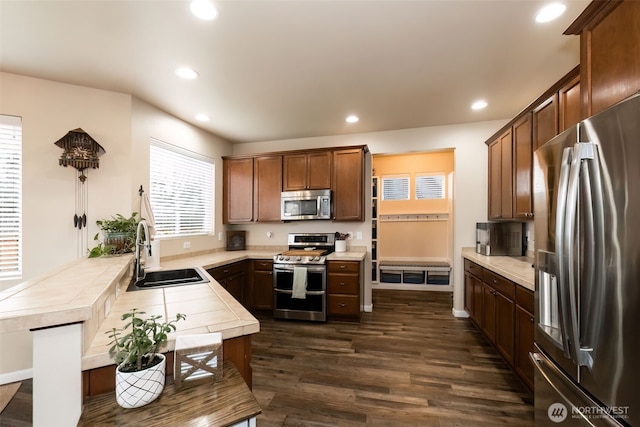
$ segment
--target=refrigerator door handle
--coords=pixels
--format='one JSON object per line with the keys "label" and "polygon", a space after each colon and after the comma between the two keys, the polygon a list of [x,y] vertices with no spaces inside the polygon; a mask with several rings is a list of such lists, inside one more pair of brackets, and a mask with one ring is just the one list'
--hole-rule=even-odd
{"label": "refrigerator door handle", "polygon": [[570,331],[570,323],[569,291],[567,281],[567,267],[565,249],[563,239],[564,234],[565,236],[568,185],[573,151],[573,147],[568,147],[563,150],[560,171],[556,202],[557,206],[556,213],[555,245],[557,258],[557,275],[558,297],[559,319],[562,341],[562,345],[565,357],[571,358],[569,331]]}
{"label": "refrigerator door handle", "polygon": [[[567,204],[565,216],[565,229],[562,238],[566,255],[568,269],[566,277],[570,315],[568,335],[571,346],[571,358],[576,365],[587,366],[591,365],[589,352],[593,349],[582,347],[580,339],[578,296],[578,279],[577,274],[580,268],[580,260],[576,253],[579,249],[576,244],[577,233],[576,231],[579,213],[578,209],[581,169],[586,168],[585,161],[595,159],[595,146],[591,143],[579,143],[575,145],[569,173],[567,195]],[[594,219],[590,217],[587,221],[587,228],[589,222]],[[587,208],[587,214],[593,214]]]}

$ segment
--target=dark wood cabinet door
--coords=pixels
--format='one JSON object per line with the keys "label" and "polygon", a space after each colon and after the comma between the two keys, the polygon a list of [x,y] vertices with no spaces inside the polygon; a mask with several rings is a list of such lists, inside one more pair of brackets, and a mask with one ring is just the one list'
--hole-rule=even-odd
{"label": "dark wood cabinet door", "polygon": [[359,148],[333,151],[333,199],[334,219],[341,221],[363,221],[364,217],[364,192],[363,188],[364,176],[364,150]]}
{"label": "dark wood cabinet door", "polygon": [[495,342],[497,348],[511,367],[514,361],[515,319],[515,305],[513,301],[499,292],[495,292],[496,327]]}
{"label": "dark wood cabinet door", "polygon": [[244,297],[245,279],[245,272],[240,272],[242,273],[237,273],[228,277],[222,285],[237,301],[244,305],[245,303]]}
{"label": "dark wood cabinet door", "polygon": [[556,93],[535,108],[533,112],[533,127],[534,151],[558,134],[558,95]]}
{"label": "dark wood cabinet door", "polygon": [[264,156],[254,158],[254,189],[255,201],[254,205],[256,210],[255,217],[256,221],[263,222],[273,222],[281,220],[281,210],[280,201],[282,189],[282,156],[277,155],[275,156]]}
{"label": "dark wood cabinet door", "polygon": [[496,291],[491,287],[485,283],[482,283],[482,298],[483,308],[481,328],[491,343],[495,344],[496,334]]}
{"label": "dark wood cabinet door", "polygon": [[470,273],[466,272],[464,274],[465,291],[464,298],[464,307],[467,312],[472,320],[475,320],[474,311],[474,288],[473,277]]}
{"label": "dark wood cabinet door", "polygon": [[223,159],[223,223],[238,223],[251,222],[253,219],[253,158],[243,158],[241,159]]}
{"label": "dark wood cabinet door", "polygon": [[307,187],[307,154],[291,154],[283,156],[283,191],[292,191],[305,190]]}
{"label": "dark wood cabinet door", "polygon": [[581,109],[580,76],[578,75],[565,85],[558,91],[559,105],[559,133],[577,124],[581,119]]}
{"label": "dark wood cabinet door", "polygon": [[630,96],[640,90],[640,18],[640,2],[631,0],[624,1],[592,2],[564,34],[581,34],[581,80],[582,118],[588,117]]}
{"label": "dark wood cabinet door", "polygon": [[473,288],[473,299],[474,315],[472,318],[478,326],[482,329],[482,325],[484,316],[483,291],[483,284],[481,280],[474,276],[472,276]]}
{"label": "dark wood cabinet door", "polygon": [[510,128],[498,138],[489,147],[489,174],[488,178],[489,184],[489,219],[508,219],[513,217],[513,197],[512,192],[513,186],[512,137],[512,132]]}
{"label": "dark wood cabinet door", "polygon": [[283,167],[283,171],[284,181],[283,185],[284,191],[292,191],[322,189],[327,189],[331,188],[332,159],[332,152],[329,150],[303,154],[290,154],[284,156]]}
{"label": "dark wood cabinet door", "polygon": [[527,114],[513,124],[513,148],[514,170],[513,201],[514,218],[529,219],[533,218],[532,191],[532,164],[533,160],[532,137],[532,114]]}
{"label": "dark wood cabinet door", "polygon": [[516,304],[515,311],[515,341],[514,368],[516,372],[523,380],[532,391],[534,387],[534,367],[528,354],[533,351],[534,339],[534,316],[522,307]]}
{"label": "dark wood cabinet door", "polygon": [[488,166],[489,170],[488,175],[488,186],[489,200],[488,213],[490,219],[499,219],[501,215],[501,173],[502,169],[501,164],[502,155],[501,150],[501,144],[500,139],[498,139],[489,146],[489,157]]}
{"label": "dark wood cabinet door", "polygon": [[251,298],[252,302],[252,308],[258,310],[273,310],[273,271],[265,271],[255,270],[253,276],[253,285]]}
{"label": "dark wood cabinet door", "polygon": [[311,190],[318,189],[327,189],[331,188],[332,164],[332,151],[325,151],[323,152],[311,153],[308,155],[307,178],[307,188]]}

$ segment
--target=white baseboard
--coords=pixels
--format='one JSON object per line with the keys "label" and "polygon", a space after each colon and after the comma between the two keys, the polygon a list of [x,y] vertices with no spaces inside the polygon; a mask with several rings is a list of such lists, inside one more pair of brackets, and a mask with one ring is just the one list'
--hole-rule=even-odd
{"label": "white baseboard", "polygon": [[372,312],[373,310],[373,304],[369,305],[364,305],[363,310],[365,312]]}
{"label": "white baseboard", "polygon": [[8,373],[0,374],[0,385],[7,384],[32,378],[33,374],[32,369],[27,369],[25,370],[17,371]]}
{"label": "white baseboard", "polygon": [[469,315],[466,310],[457,310],[454,308],[452,308],[452,313],[454,317],[461,318],[468,318],[469,316]]}

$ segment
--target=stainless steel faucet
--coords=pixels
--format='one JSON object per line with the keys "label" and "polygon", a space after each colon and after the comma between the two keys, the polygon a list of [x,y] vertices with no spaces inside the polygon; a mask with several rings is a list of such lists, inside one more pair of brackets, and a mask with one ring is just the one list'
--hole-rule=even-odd
{"label": "stainless steel faucet", "polygon": [[[144,268],[142,266],[143,263],[141,259],[141,246],[142,248],[146,247],[148,251],[148,256],[152,256],[152,252],[151,248],[150,237],[148,226],[145,220],[141,219],[137,226],[135,246],[135,258],[136,278],[136,282],[139,280],[144,278],[145,276]],[[140,234],[142,228],[144,235],[144,239],[142,239]]]}

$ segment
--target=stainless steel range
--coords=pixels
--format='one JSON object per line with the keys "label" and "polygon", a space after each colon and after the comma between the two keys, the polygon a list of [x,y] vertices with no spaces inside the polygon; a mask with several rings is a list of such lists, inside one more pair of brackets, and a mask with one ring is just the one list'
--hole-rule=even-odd
{"label": "stainless steel range", "polygon": [[274,256],[273,276],[274,294],[274,318],[319,321],[326,321],[326,293],[327,287],[326,256],[335,250],[335,233],[293,233],[288,235],[288,250]]}

